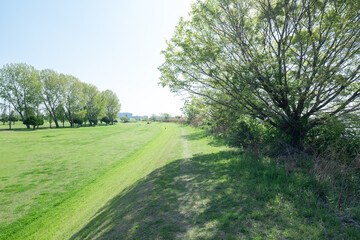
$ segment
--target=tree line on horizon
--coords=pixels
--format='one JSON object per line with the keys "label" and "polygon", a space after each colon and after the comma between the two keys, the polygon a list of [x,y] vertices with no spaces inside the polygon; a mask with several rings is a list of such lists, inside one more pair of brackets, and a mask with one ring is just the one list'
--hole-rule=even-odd
{"label": "tree line on horizon", "polygon": [[84,122],[88,122],[92,125],[96,125],[99,120],[109,123],[115,121],[120,110],[121,105],[116,93],[110,90],[100,91],[94,85],[82,82],[77,78],[71,75],[60,73],[50,69],[37,70],[32,66],[25,63],[11,63],[3,66],[0,70],[0,87],[1,113],[2,121],[9,121],[9,128],[11,128],[11,122],[19,118],[28,128],[42,125],[46,116],[50,123],[53,121],[58,129],[61,121],[64,127],[65,121],[69,121],[71,128],[76,124],[80,125]]}

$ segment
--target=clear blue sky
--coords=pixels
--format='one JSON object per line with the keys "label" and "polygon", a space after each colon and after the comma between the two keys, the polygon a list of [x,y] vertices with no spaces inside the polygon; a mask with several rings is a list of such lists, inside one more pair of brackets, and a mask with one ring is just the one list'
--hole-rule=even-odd
{"label": "clear blue sky", "polygon": [[39,69],[49,68],[61,73],[74,75],[84,82],[94,84],[101,90],[110,89],[117,93],[122,105],[122,111],[130,112],[141,115],[157,114],[166,112],[172,115],[180,114],[182,105],[181,97],[175,96],[168,90],[157,85],[160,74],[157,68],[163,61],[160,51],[166,49],[165,41],[170,39],[181,16],[187,17],[192,0],[60,0],[22,0],[10,1],[1,1],[0,16],[0,27],[1,31],[0,46],[0,64],[25,62]]}

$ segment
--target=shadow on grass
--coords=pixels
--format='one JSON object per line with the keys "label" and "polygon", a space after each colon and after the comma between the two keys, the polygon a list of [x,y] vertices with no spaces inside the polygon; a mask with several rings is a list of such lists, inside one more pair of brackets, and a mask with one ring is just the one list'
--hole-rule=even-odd
{"label": "shadow on grass", "polygon": [[[283,239],[319,239],[336,238],[341,224],[326,212],[326,208],[319,203],[313,193],[313,181],[302,176],[293,174],[289,176],[281,169],[264,160],[257,160],[250,153],[231,151],[225,151],[216,153],[196,155],[189,159],[179,159],[153,172],[108,202],[83,229],[71,237],[71,239],[240,239],[266,238]],[[196,139],[198,135],[189,136]]]}
{"label": "shadow on grass", "polygon": [[77,126],[72,126],[74,127],[68,126],[59,126],[58,128],[54,126],[50,127],[41,127],[33,129],[32,127],[30,128],[22,127],[16,128],[18,127],[13,127],[12,129],[4,128],[5,129],[0,129],[0,131],[16,131],[20,132],[31,131],[37,131],[46,130],[53,129],[51,130],[68,129],[86,128],[102,127],[113,126],[117,125],[115,123],[114,125],[108,124],[109,125],[103,124],[99,124],[95,126],[94,125],[90,126],[88,123],[87,125]]}
{"label": "shadow on grass", "polygon": [[203,139],[207,138],[208,136],[205,131],[197,131],[197,132],[181,136],[185,139],[189,141],[191,141]]}
{"label": "shadow on grass", "polygon": [[[189,141],[193,141],[205,139],[207,140],[209,145],[211,146],[218,147],[222,146],[227,145],[227,143],[225,139],[217,138],[208,134],[205,130],[201,131],[197,131],[197,132],[181,136],[185,139]],[[209,140],[210,137],[210,142]]]}
{"label": "shadow on grass", "polygon": [[0,129],[0,131],[16,131],[20,132],[29,131],[38,131],[52,129],[58,129],[73,128],[69,126],[64,126],[63,128],[62,126],[58,128],[54,127],[42,127],[33,129],[32,127],[30,128],[22,127],[16,128],[18,127],[14,127],[11,129]]}

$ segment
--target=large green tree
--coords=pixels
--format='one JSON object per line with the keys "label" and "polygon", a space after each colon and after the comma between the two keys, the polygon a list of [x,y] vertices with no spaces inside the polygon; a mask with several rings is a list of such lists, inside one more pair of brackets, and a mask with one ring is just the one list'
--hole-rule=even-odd
{"label": "large green tree", "polygon": [[103,100],[104,100],[106,116],[112,123],[113,124],[115,119],[118,117],[118,113],[120,112],[121,105],[116,93],[110,90],[106,90],[101,93],[103,96]]}
{"label": "large green tree", "polygon": [[45,69],[40,71],[39,78],[42,83],[42,90],[43,102],[51,118],[54,122],[57,128],[59,127],[58,119],[57,118],[56,109],[62,104],[65,94],[65,75],[56,73],[55,71],[49,69]]}
{"label": "large green tree", "polygon": [[87,85],[83,88],[84,94],[86,97],[86,101],[85,106],[87,118],[89,121],[91,126],[92,124],[96,125],[98,120],[103,116],[105,115],[105,100],[103,96],[97,88],[96,86],[89,84],[85,84]]}
{"label": "large green tree", "polygon": [[267,122],[292,138],[290,144],[301,148],[308,131],[330,117],[340,117],[347,113],[359,111],[360,81],[360,1],[356,0],[206,0],[199,0],[193,6],[189,20],[181,20],[172,39],[163,53],[165,57],[165,63],[159,68],[161,72],[161,84],[168,87],[175,92],[185,91],[203,96],[218,104],[224,106],[229,110],[252,116]]}
{"label": "large green tree", "polygon": [[65,75],[65,81],[64,98],[62,106],[63,108],[63,112],[65,115],[71,126],[75,125],[74,124],[74,113],[81,110],[84,106],[84,102],[83,85],[76,77],[69,75]]}
{"label": "large green tree", "polygon": [[[23,121],[29,116],[33,114],[38,109],[41,97],[41,83],[38,78],[38,71],[32,66],[28,65],[24,63],[19,63],[17,64],[8,64],[4,65],[0,72],[0,96],[5,100],[10,103],[15,111],[19,113],[20,116]],[[27,127],[30,128],[30,127],[27,123]]]}

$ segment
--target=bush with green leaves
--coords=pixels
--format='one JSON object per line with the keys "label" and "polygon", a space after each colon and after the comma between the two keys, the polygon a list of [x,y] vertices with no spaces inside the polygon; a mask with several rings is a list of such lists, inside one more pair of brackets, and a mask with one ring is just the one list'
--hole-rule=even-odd
{"label": "bush with green leaves", "polygon": [[35,128],[36,127],[44,124],[44,119],[40,116],[34,116],[32,115],[28,117],[22,122],[26,125],[34,126],[33,127],[34,130]]}
{"label": "bush with green leaves", "polygon": [[78,126],[83,124],[83,120],[82,119],[77,117],[78,118],[74,118],[73,121],[74,123],[78,125]]}
{"label": "bush with green leaves", "polygon": [[309,135],[307,139],[307,146],[309,150],[316,154],[324,151],[329,148],[347,150],[343,153],[347,155],[342,157],[354,157],[358,154],[360,147],[360,137],[358,131],[354,128],[349,128],[348,126],[349,124],[340,119],[334,117],[329,119],[322,124],[311,130]]}
{"label": "bush with green leaves", "polygon": [[8,116],[1,116],[0,122],[1,121],[4,125],[7,121],[8,122],[9,119]]}
{"label": "bush with green leaves", "polygon": [[98,123],[98,119],[89,119],[89,122],[92,127],[92,125],[96,126]]}
{"label": "bush with green leaves", "polygon": [[106,116],[102,118],[101,117],[101,121],[106,123],[106,125],[110,123],[111,122],[109,118]]}
{"label": "bush with green leaves", "polygon": [[120,119],[121,121],[125,123],[129,122],[130,118],[129,120],[129,117],[125,116],[122,116]]}

